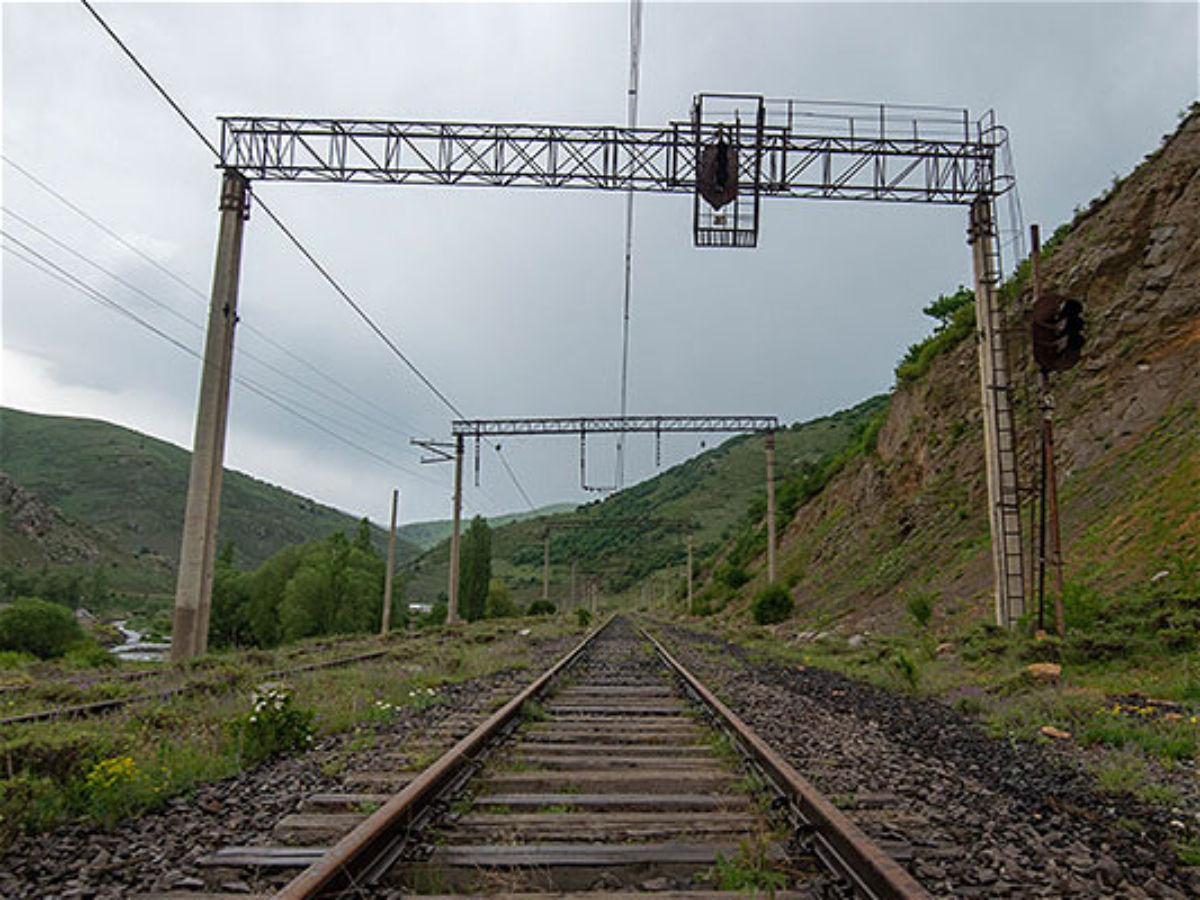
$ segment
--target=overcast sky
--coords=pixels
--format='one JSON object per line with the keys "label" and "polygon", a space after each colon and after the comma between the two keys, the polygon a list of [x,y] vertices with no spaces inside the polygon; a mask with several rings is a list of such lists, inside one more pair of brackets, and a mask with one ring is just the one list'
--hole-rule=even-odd
{"label": "overcast sky", "polygon": [[[644,12],[640,122],[648,126],[685,118],[695,92],[748,92],[780,97],[991,108],[1010,130],[1025,219],[1051,230],[1155,148],[1198,92],[1196,4],[649,3]],[[424,373],[470,417],[614,414],[619,407],[624,198],[610,193],[263,183],[255,189]],[[890,388],[895,362],[933,325],[919,310],[937,295],[971,279],[961,208],[784,200],[766,201],[759,249],[717,251],[691,248],[691,201],[680,195],[641,195],[636,205],[629,408],[635,414],[773,414],[788,422],[822,416]],[[98,10],[213,141],[218,115],[247,114],[623,125],[628,69],[627,4],[105,4]],[[219,177],[207,152],[80,5],[3,3],[3,229],[197,352],[213,261]],[[235,383],[225,464],[379,522],[386,522],[391,487],[403,489],[405,522],[449,514],[449,468],[420,465],[409,437],[448,437],[451,415],[363,325],[261,213],[252,213],[246,234],[235,372],[365,450],[355,449]],[[199,376],[198,360],[4,252],[2,403],[27,410],[107,419],[190,448]],[[503,451],[535,504],[582,500],[575,438],[506,440]],[[494,514],[526,507],[492,450],[483,458],[482,491],[467,484],[468,510]],[[192,287],[186,289],[64,206],[9,163],[28,171]],[[629,439],[628,482],[655,474],[653,441]],[[613,442],[588,442],[592,482],[613,478]],[[26,221],[168,306],[174,316],[32,230]],[[663,439],[663,466],[698,452],[700,437]]]}

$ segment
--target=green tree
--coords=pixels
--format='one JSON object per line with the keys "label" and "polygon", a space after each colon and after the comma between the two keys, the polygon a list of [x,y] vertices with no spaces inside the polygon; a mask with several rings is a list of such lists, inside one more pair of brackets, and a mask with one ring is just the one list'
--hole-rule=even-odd
{"label": "green tree", "polygon": [[223,547],[215,563],[209,639],[213,647],[236,647],[258,645],[251,623],[250,609],[252,574],[236,569],[234,565],[235,547],[233,541],[228,541]]}
{"label": "green tree", "polygon": [[939,323],[937,330],[941,330],[949,326],[955,315],[961,308],[974,304],[974,291],[961,285],[955,293],[948,295],[939,295],[937,300],[923,308],[922,312],[926,315],[936,319]]}
{"label": "green tree", "polygon": [[358,549],[368,552],[373,552],[371,537],[371,526],[368,518],[363,517],[358,524],[354,541],[354,546]]}
{"label": "green tree", "polygon": [[20,598],[11,606],[0,612],[0,649],[28,653],[43,659],[57,658],[65,654],[70,647],[85,640],[83,632],[70,609],[62,605],[37,598]]}
{"label": "green tree", "polygon": [[487,618],[495,618],[512,617],[518,615],[519,611],[511,596],[508,588],[504,581],[498,578],[493,578],[490,582],[485,609]]}
{"label": "green tree", "polygon": [[374,552],[349,541],[339,532],[306,554],[285,587],[283,599],[279,609],[282,637],[287,640],[323,635],[372,631],[378,628],[385,566]]}
{"label": "green tree", "polygon": [[280,619],[280,610],[288,584],[308,553],[312,552],[318,544],[313,542],[285,548],[264,562],[250,578],[250,597],[247,609],[247,619],[254,644],[261,647],[273,647],[280,643],[283,636]]}
{"label": "green tree", "polygon": [[463,536],[460,563],[459,613],[465,620],[474,621],[484,617],[491,576],[491,528],[482,516],[475,516]]}

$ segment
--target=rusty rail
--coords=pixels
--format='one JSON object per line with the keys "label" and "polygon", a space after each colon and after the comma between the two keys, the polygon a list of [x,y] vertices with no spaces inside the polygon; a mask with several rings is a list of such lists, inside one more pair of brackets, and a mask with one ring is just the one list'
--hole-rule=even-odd
{"label": "rusty rail", "polygon": [[610,617],[549,669],[460,741],[384,805],[331,848],[321,859],[302,872],[276,895],[276,900],[305,900],[362,883],[362,873],[379,869],[379,859],[388,857],[401,844],[418,817],[430,803],[468,767],[493,738],[518,717],[523,705],[540,694],[560,673],[571,665],[595,638],[616,618]]}
{"label": "rusty rail", "polygon": [[818,854],[825,863],[842,876],[853,886],[856,896],[876,900],[930,900],[930,896],[911,875],[879,848],[853,823],[689,672],[652,636],[643,630],[643,634],[653,645],[660,656],[704,705],[710,709],[775,786],[789,800],[798,816],[813,829]]}

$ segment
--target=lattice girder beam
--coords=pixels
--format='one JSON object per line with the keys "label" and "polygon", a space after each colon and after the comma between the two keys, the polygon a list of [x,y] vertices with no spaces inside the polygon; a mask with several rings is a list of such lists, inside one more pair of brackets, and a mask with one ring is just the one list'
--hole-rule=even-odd
{"label": "lattice girder beam", "polygon": [[452,421],[452,435],[456,437],[475,438],[490,436],[553,435],[578,435],[608,433],[717,433],[771,432],[779,429],[778,417],[770,416],[611,416],[607,417],[583,417],[459,420]]}
{"label": "lattice girder beam", "polygon": [[[695,192],[697,148],[717,139],[716,125],[676,123],[656,128],[253,117],[224,117],[222,121],[222,164],[253,180],[417,184],[452,186],[528,187],[672,193]],[[757,190],[761,196],[861,200],[967,205],[980,196],[1000,195],[1011,187],[1011,175],[996,172],[995,155],[1008,136],[1001,127],[965,121],[962,133],[953,137],[926,137],[919,133],[903,137],[882,132],[875,136],[808,134],[790,127],[765,126],[760,143],[739,145],[738,153],[748,159],[761,153]]]}

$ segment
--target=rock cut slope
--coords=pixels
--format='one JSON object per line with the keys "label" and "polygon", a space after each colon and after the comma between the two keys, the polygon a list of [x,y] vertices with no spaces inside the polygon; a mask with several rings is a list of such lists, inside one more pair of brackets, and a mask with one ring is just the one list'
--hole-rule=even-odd
{"label": "rock cut slope", "polygon": [[[1054,380],[1056,431],[1067,579],[1111,589],[1174,565],[1200,560],[1200,108],[1195,105],[1177,130],[1129,176],[1056,233],[1043,258],[1044,288],[1083,301],[1088,339],[1081,364]],[[844,469],[819,496],[803,506],[782,535],[781,570],[801,609],[858,617],[891,619],[903,610],[902,596],[925,590],[943,597],[946,611],[979,612],[990,607],[991,573],[975,340],[967,339],[937,358],[924,376],[897,386],[875,450]],[[1032,284],[1026,264],[1017,275],[1005,309],[1016,376],[1022,483],[1033,482],[1037,449],[1036,375],[1028,348]]]}

